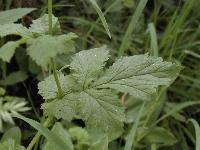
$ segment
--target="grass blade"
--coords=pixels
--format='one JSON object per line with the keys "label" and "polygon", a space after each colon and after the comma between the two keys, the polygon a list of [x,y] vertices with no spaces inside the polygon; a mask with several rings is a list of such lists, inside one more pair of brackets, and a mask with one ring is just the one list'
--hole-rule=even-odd
{"label": "grass blade", "polygon": [[129,40],[134,28],[135,28],[136,25],[138,20],[139,20],[140,15],[141,15],[144,8],[145,7],[148,0],[140,0],[140,1],[133,16],[132,17],[132,18],[127,30],[126,29],[125,37],[124,35],[123,40],[118,53],[118,58],[122,56],[123,55],[126,48],[126,47],[128,40]]}
{"label": "grass blade", "polygon": [[49,141],[54,142],[54,143],[57,148],[55,149],[60,150],[64,149],[66,150],[70,150],[70,148],[66,145],[64,141],[62,140],[56,135],[47,128],[45,127],[41,124],[33,120],[22,116],[17,114],[12,114],[13,117],[16,117],[21,119],[28,123],[33,127],[42,133]]}
{"label": "grass blade", "polygon": [[189,119],[188,121],[192,122],[195,128],[196,134],[196,150],[200,150],[200,129],[199,125],[197,121],[193,119]]}
{"label": "grass blade", "polygon": [[111,36],[107,23],[103,13],[102,12],[95,0],[90,0],[92,4],[97,12],[100,18],[107,33],[110,38],[111,38]]}
{"label": "grass blade", "polygon": [[144,101],[137,116],[134,124],[130,132],[130,133],[127,138],[127,142],[126,142],[124,150],[131,150],[132,146],[133,145],[136,132],[136,131],[138,127],[139,121],[142,114],[143,108],[144,110],[145,101]]}
{"label": "grass blade", "polygon": [[157,36],[155,27],[153,23],[149,23],[148,26],[150,32],[151,40],[151,56],[158,56],[158,49]]}

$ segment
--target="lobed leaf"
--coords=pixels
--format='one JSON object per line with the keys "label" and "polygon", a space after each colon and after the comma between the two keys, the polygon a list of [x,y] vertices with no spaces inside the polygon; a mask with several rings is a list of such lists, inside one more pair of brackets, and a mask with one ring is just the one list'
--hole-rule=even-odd
{"label": "lobed leaf", "polygon": [[[44,35],[48,35],[49,26],[48,15],[48,14],[44,14],[41,18],[34,20],[33,19],[33,24],[30,25],[32,26],[28,29],[37,37]],[[60,25],[58,19],[58,18],[53,15],[52,16],[52,33],[53,35],[57,35],[59,34],[61,30],[60,29]]]}
{"label": "lobed leaf", "polygon": [[112,65],[107,71],[104,76],[97,81],[91,86],[94,88],[110,88],[115,89],[122,92],[127,92],[131,95],[137,98],[144,100],[151,100],[154,96],[156,91],[156,87],[160,85],[169,85],[172,80],[172,79],[176,78],[178,74],[182,68],[181,66],[174,64],[170,62],[165,62],[161,59],[163,58],[148,56],[147,54],[145,55],[136,55],[134,56],[121,58]]}
{"label": "lobed leaf", "polygon": [[25,27],[24,28],[22,24],[17,24],[12,23],[8,24],[0,25],[0,37],[3,37],[9,35],[18,35],[23,37],[32,38],[33,38],[33,34]]}
{"label": "lobed leaf", "polygon": [[9,23],[12,23],[16,21],[25,15],[29,13],[34,10],[36,9],[34,8],[18,8],[16,9],[8,10],[1,12],[0,13],[0,23],[1,25]]}
{"label": "lobed leaf", "polygon": [[82,91],[82,92],[69,95],[66,95],[66,97],[69,102],[74,109],[81,117],[86,124],[89,128],[98,128],[104,131],[123,131],[123,122],[125,119],[124,112],[124,108],[123,108],[121,103],[116,94],[115,94],[110,90],[107,89],[103,90],[87,89],[86,91]]}
{"label": "lobed leaf", "polygon": [[88,86],[88,85],[93,79],[97,74],[101,68],[105,65],[105,61],[109,60],[108,59],[108,51],[104,45],[103,47],[97,48],[92,49],[87,51],[82,51],[76,54],[72,59],[72,61],[70,65],[70,69],[73,70],[73,75],[82,86],[84,87]]}
{"label": "lobed leaf", "polygon": [[56,54],[60,53],[60,54],[64,53],[66,54],[70,52],[74,52],[75,50],[75,48],[71,39],[76,37],[75,34],[71,33],[70,33],[66,35],[62,35],[55,37],[48,35],[44,35],[39,37],[35,39],[29,39],[27,43],[27,52],[30,56],[39,66],[43,66],[46,70],[47,68],[47,66],[50,61],[51,58],[56,56]]}

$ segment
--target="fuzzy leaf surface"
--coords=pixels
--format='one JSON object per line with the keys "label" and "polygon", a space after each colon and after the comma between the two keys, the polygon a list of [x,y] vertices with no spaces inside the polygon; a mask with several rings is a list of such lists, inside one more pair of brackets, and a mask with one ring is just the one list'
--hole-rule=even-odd
{"label": "fuzzy leaf surface", "polygon": [[17,41],[13,42],[13,41],[9,42],[8,42],[1,47],[0,50],[0,57],[3,61],[8,62],[10,62],[11,59],[14,54],[15,50],[19,45],[19,42]]}
{"label": "fuzzy leaf surface", "polygon": [[21,146],[17,144],[16,144],[14,140],[10,138],[11,139],[7,139],[9,140],[2,142],[4,143],[0,143],[0,149],[3,150],[25,150],[25,147]]}
{"label": "fuzzy leaf surface", "polygon": [[87,89],[86,91],[82,91],[78,93],[74,94],[66,95],[66,100],[67,98],[69,102],[76,112],[76,113],[80,115],[83,120],[89,128],[98,128],[104,131],[123,131],[123,121],[125,120],[124,109],[117,95],[112,92],[111,90],[105,89],[106,90]]}
{"label": "fuzzy leaf surface", "polygon": [[[36,37],[44,35],[47,35],[48,33],[49,27],[48,14],[44,14],[41,18],[34,20],[33,19],[33,24],[31,24],[31,27],[29,29]],[[58,19],[58,18],[53,15],[52,16],[52,35],[57,35],[59,34],[61,30],[60,29],[60,25]]]}
{"label": "fuzzy leaf surface", "polygon": [[29,13],[34,10],[36,9],[34,8],[18,8],[16,9],[8,10],[1,12],[0,13],[0,23],[1,25],[9,23],[12,23],[16,21],[25,15]]}
{"label": "fuzzy leaf surface", "polygon": [[91,86],[94,88],[110,88],[115,89],[122,92],[127,92],[131,95],[137,98],[144,100],[150,100],[153,98],[156,91],[156,87],[160,85],[169,85],[172,79],[174,79],[182,69],[182,67],[178,65],[174,64],[170,62],[165,62],[161,59],[163,58],[149,56],[147,54],[143,55],[137,55],[129,57],[125,57],[118,60],[108,69],[104,76],[97,81]]}
{"label": "fuzzy leaf surface", "polygon": [[107,61],[109,56],[108,53],[108,51],[105,46],[102,46],[102,47],[80,52],[75,55],[72,59],[72,61],[70,65],[71,70],[73,70],[73,74],[79,83],[85,87],[86,86],[90,83],[97,74],[101,68],[105,65],[105,61]]}
{"label": "fuzzy leaf surface", "polygon": [[0,25],[0,37],[3,37],[9,35],[18,35],[23,37],[32,38],[33,38],[33,34],[25,27],[22,26],[22,24],[17,24],[12,23],[8,24]]}
{"label": "fuzzy leaf surface", "polygon": [[[39,82],[38,86],[39,92],[39,93],[45,100],[52,99],[56,99],[58,91],[58,88],[57,88],[55,80],[53,75],[51,75],[48,77],[44,79],[46,80]],[[76,84],[76,80],[70,75],[64,76],[64,74],[60,73],[59,72],[58,78],[61,85],[61,88],[63,92],[63,95],[67,95],[65,94],[72,92],[75,84]]]}
{"label": "fuzzy leaf surface", "polygon": [[48,35],[44,35],[34,39],[34,38],[28,40],[27,45],[27,52],[30,56],[39,66],[43,66],[46,70],[47,68],[47,66],[50,61],[50,59],[56,56],[56,54],[60,53],[60,54],[64,53],[66,54],[70,52],[74,52],[75,50],[75,48],[71,39],[77,37],[72,33],[66,35],[62,35],[55,37]]}

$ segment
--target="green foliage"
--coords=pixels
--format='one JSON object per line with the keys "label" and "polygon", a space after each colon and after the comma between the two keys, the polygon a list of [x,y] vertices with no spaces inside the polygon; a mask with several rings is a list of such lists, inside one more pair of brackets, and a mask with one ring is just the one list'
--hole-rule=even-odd
{"label": "green foliage", "polygon": [[17,144],[16,144],[14,140],[10,138],[11,139],[7,139],[9,140],[2,142],[4,143],[0,143],[0,149],[3,150],[25,150],[25,147],[21,146]]}
{"label": "green foliage", "polygon": [[36,9],[34,8],[18,8],[16,9],[9,10],[1,12],[0,13],[0,23],[1,25],[11,23],[16,21],[25,15],[29,13],[34,10]]}
{"label": "green foliage", "polygon": [[[66,76],[60,73],[59,76],[59,81],[64,95],[62,99],[57,99],[57,88],[53,76],[51,76],[38,84],[39,92],[47,102],[41,106],[45,111],[47,116],[51,117],[55,116],[59,119],[62,118],[70,121],[75,113],[79,115],[85,122],[88,127],[93,128],[91,127],[99,128],[105,131],[113,130],[114,131],[122,131],[123,120],[125,120],[124,115],[124,110],[117,96],[111,89],[115,89],[122,92],[127,92],[134,96],[143,100],[151,100],[155,94],[156,90],[155,88],[162,84],[169,85],[172,79],[177,76],[182,67],[168,62],[163,62],[162,58],[152,57],[145,55],[141,55],[121,58],[112,65],[100,79],[94,82],[94,78],[97,76],[99,71],[103,66],[108,58],[108,51],[104,45],[103,47],[77,53],[72,59],[70,66],[72,73]],[[62,114],[64,113],[68,114],[68,117]],[[52,102],[48,102],[50,98]],[[72,80],[69,79],[70,76]]]}

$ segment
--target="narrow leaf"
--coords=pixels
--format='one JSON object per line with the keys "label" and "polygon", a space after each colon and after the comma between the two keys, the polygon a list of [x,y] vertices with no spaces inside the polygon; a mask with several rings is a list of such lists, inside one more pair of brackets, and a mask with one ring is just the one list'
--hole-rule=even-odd
{"label": "narrow leaf", "polygon": [[16,9],[8,10],[1,12],[0,13],[0,23],[1,25],[9,23],[12,23],[16,21],[25,15],[29,13],[34,10],[36,9],[34,8],[18,8]]}
{"label": "narrow leaf", "polygon": [[28,40],[27,45],[27,52],[30,56],[39,66],[43,66],[46,70],[47,68],[47,66],[50,61],[51,58],[56,56],[56,54],[60,53],[60,54],[64,53],[66,54],[70,52],[74,52],[75,50],[75,48],[71,39],[77,37],[72,33],[71,33],[67,35],[62,35],[55,37],[48,35],[44,35],[37,38]]}
{"label": "narrow leaf", "polygon": [[73,70],[73,75],[81,85],[86,86],[90,83],[97,74],[101,68],[105,65],[105,61],[109,60],[108,59],[108,51],[105,46],[102,47],[93,49],[85,51],[82,51],[76,54],[75,57],[72,58],[72,61],[70,65],[71,70]]}
{"label": "narrow leaf", "polygon": [[9,35],[18,35],[23,37],[32,38],[33,38],[33,36],[31,32],[25,27],[22,26],[22,24],[15,24],[12,23],[8,24],[0,25],[0,37],[3,37]]}
{"label": "narrow leaf", "polygon": [[176,78],[178,74],[182,68],[181,66],[174,64],[170,62],[163,62],[162,58],[148,56],[147,54],[145,55],[136,55],[134,56],[121,58],[112,65],[108,70],[102,78],[101,78],[92,85],[93,88],[112,88],[122,92],[127,92],[131,95],[137,98],[144,100],[150,100],[155,97],[156,88],[160,85],[169,85],[172,80],[172,79]]}
{"label": "narrow leaf", "polygon": [[111,36],[107,23],[103,13],[102,12],[95,0],[90,0],[90,1],[94,7],[98,14],[100,18],[107,33],[110,38],[111,38]]}
{"label": "narrow leaf", "polygon": [[126,144],[125,145],[124,150],[131,150],[132,146],[133,146],[134,140],[136,134],[136,130],[137,131],[140,119],[141,118],[145,103],[145,101],[144,101],[138,113],[135,121],[133,126],[132,127],[132,128],[127,138]]}
{"label": "narrow leaf", "polygon": [[191,124],[193,124],[195,128],[196,138],[196,150],[199,150],[200,148],[200,127],[197,121],[193,119],[191,119],[187,120],[193,123]]}
{"label": "narrow leaf", "polygon": [[56,145],[54,145],[56,149],[61,149],[70,150],[70,149],[65,142],[62,142],[64,141],[60,139],[59,136],[58,136],[54,133],[50,131],[50,130],[39,123],[31,119],[21,116],[22,115],[13,114],[13,117],[16,117],[23,120],[28,123],[33,127],[42,133],[47,139],[55,144]]}
{"label": "narrow leaf", "polygon": [[[36,37],[44,35],[48,35],[49,26],[48,15],[49,14],[44,14],[42,17],[36,20],[33,20],[33,24],[31,24],[31,27],[29,29]],[[61,31],[59,22],[57,17],[54,17],[54,15],[52,15],[52,35],[58,35],[60,32]]]}
{"label": "narrow leaf", "polygon": [[[80,93],[72,95],[68,98],[69,103],[74,103],[74,109],[81,117],[89,128],[98,128],[104,131],[123,131],[123,121],[125,120],[124,109],[118,98],[116,94],[115,94],[111,91],[107,89],[106,90],[102,90],[88,89],[88,90],[80,92]],[[78,100],[75,98],[78,97]]]}

